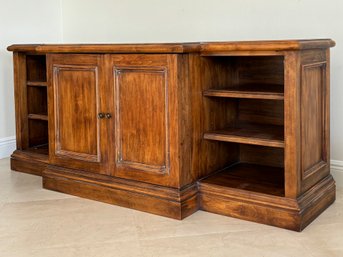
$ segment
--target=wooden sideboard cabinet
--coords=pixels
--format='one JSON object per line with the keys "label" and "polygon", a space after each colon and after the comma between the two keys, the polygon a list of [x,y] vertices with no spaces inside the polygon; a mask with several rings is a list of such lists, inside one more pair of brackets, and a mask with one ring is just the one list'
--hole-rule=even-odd
{"label": "wooden sideboard cabinet", "polygon": [[198,210],[203,210],[293,230],[301,231],[335,200],[335,182],[330,174],[329,103],[329,48],[336,44],[330,39],[311,40],[151,44],[11,45],[8,50],[13,51],[14,59],[17,149],[11,157],[11,166],[14,170],[43,176],[44,188],[144,211],[177,219],[183,219]]}

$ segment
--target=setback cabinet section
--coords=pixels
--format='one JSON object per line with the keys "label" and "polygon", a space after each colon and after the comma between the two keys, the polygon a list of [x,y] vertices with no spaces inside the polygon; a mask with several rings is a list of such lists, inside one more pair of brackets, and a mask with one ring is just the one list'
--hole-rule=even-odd
{"label": "setback cabinet section", "polygon": [[49,82],[52,88],[49,95],[51,104],[49,111],[51,118],[50,148],[51,152],[50,159],[53,164],[78,169],[157,184],[178,187],[177,172],[177,127],[176,88],[176,55],[75,55],[53,54],[48,56]]}

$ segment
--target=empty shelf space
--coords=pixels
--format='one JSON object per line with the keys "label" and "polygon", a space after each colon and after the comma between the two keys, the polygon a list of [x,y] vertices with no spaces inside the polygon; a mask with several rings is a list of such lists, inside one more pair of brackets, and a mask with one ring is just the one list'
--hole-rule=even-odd
{"label": "empty shelf space", "polygon": [[238,163],[228,168],[205,179],[200,181],[200,186],[204,185],[208,187],[219,189],[226,189],[224,188],[236,189],[278,196],[284,196],[284,168],[275,167],[245,163]]}
{"label": "empty shelf space", "polygon": [[205,90],[203,93],[204,96],[215,97],[238,98],[259,99],[284,100],[283,85],[275,85],[253,84],[249,84],[247,85],[243,85],[222,89],[213,89]]}
{"label": "empty shelf space", "polygon": [[28,114],[28,119],[35,120],[41,120],[48,121],[48,115],[46,114]]}
{"label": "empty shelf space", "polygon": [[25,150],[27,152],[36,153],[34,154],[48,155],[49,153],[49,145],[47,144],[43,144],[41,145],[33,146]]}
{"label": "empty shelf space", "polygon": [[225,128],[221,130],[208,132],[204,134],[204,139],[220,141],[229,142],[257,145],[284,148],[284,127],[275,125],[245,124],[239,124],[234,127]]}
{"label": "empty shelf space", "polygon": [[43,81],[27,81],[27,86],[43,87],[47,87],[47,82]]}

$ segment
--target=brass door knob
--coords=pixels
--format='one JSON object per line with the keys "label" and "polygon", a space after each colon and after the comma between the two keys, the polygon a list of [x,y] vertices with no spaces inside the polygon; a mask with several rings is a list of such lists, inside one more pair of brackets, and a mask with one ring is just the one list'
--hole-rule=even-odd
{"label": "brass door knob", "polygon": [[103,113],[98,113],[97,117],[98,115],[98,119],[102,119],[105,118],[105,114]]}

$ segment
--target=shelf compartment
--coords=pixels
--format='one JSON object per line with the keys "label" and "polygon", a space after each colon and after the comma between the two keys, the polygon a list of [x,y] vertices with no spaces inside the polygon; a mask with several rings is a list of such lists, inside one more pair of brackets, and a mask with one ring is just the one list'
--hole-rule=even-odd
{"label": "shelf compartment", "polygon": [[46,114],[47,112],[47,88],[45,87],[39,87],[33,86],[35,87],[28,87],[27,90],[27,103],[28,113],[31,114]]}
{"label": "shelf compartment", "polygon": [[210,132],[204,133],[204,139],[220,141],[246,144],[266,146],[284,148],[284,127],[276,125],[256,124],[238,124],[236,126]]}
{"label": "shelf compartment", "polygon": [[247,85],[243,85],[222,89],[209,89],[204,91],[203,94],[204,96],[213,97],[236,98],[259,99],[282,100],[284,100],[283,85],[275,85],[253,84],[249,84]]}
{"label": "shelf compartment", "polygon": [[285,195],[284,184],[284,168],[267,166],[263,165],[259,165],[247,163],[237,163],[219,172],[200,181],[200,186],[204,185],[216,189],[230,189],[247,191],[283,197]]}
{"label": "shelf compartment", "polygon": [[46,114],[28,114],[28,119],[35,120],[49,121],[48,120],[48,115]]}
{"label": "shelf compartment", "polygon": [[47,87],[47,82],[45,81],[27,81],[27,86],[38,87]]}
{"label": "shelf compartment", "polygon": [[25,150],[27,152],[43,155],[49,155],[49,146],[47,143],[45,144],[34,146],[33,146]]}
{"label": "shelf compartment", "polygon": [[30,148],[35,147],[40,145],[44,145],[48,143],[48,124],[49,123],[44,120],[30,119],[28,119],[28,135],[29,143],[28,148]]}
{"label": "shelf compartment", "polygon": [[26,58],[26,72],[27,78],[26,76],[27,81],[47,81],[46,72],[46,56],[44,55],[27,55]]}

